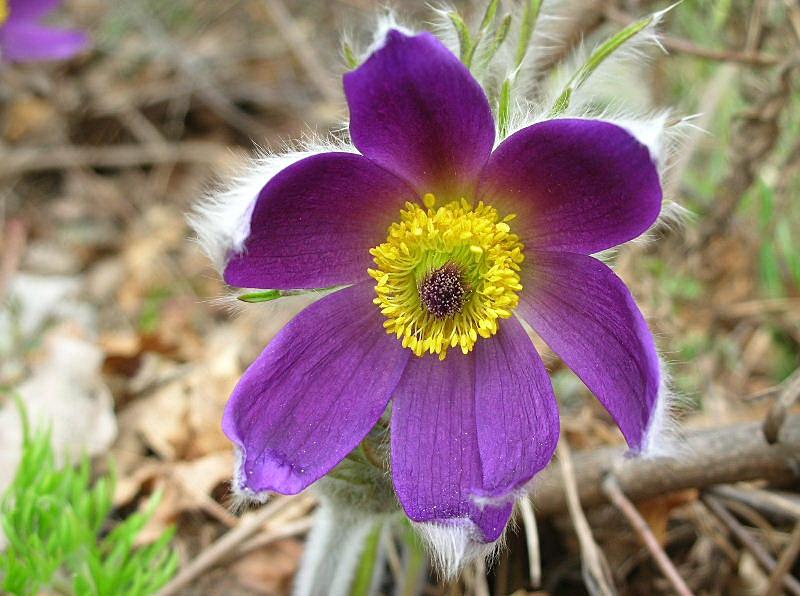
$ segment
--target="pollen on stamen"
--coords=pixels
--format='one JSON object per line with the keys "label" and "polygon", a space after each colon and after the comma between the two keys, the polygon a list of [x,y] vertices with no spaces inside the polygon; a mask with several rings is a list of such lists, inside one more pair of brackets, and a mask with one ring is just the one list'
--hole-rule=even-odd
{"label": "pollen on stamen", "polygon": [[386,242],[370,250],[376,267],[367,271],[376,282],[374,302],[386,318],[383,327],[416,355],[435,354],[444,360],[449,349],[458,347],[466,355],[480,338],[491,338],[498,331],[498,319],[511,317],[520,300],[518,294],[522,289],[519,272],[524,258],[524,246],[508,224],[514,220],[514,214],[500,215],[496,209],[481,202],[474,206],[464,198],[437,207],[436,196],[427,192],[420,203],[407,203],[398,220],[389,227]]}

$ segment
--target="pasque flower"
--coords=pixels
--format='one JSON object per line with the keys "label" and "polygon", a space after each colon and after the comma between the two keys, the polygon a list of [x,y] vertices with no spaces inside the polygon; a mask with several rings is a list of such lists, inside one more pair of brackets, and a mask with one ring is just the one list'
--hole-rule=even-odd
{"label": "pasque flower", "polygon": [[272,341],[239,381],[225,412],[222,428],[240,450],[241,462],[235,488],[248,493],[297,493],[327,473],[354,449],[391,406],[391,473],[397,496],[410,520],[467,530],[475,540],[489,543],[501,536],[519,490],[551,460],[559,432],[559,413],[548,374],[522,322],[530,325],[577,374],[611,414],[634,452],[643,449],[653,428],[659,389],[659,363],[652,336],[626,285],[602,262],[592,255],[642,235],[658,218],[663,197],[652,152],[627,130],[610,122],[588,119],[553,119],[532,124],[496,144],[495,124],[487,95],[462,62],[431,34],[410,35],[393,29],[362,65],[344,76],[352,142],[358,152],[325,152],[296,161],[266,181],[250,211],[241,246],[229,253],[224,268],[225,281],[239,287],[282,289],[340,288],[302,311]]}
{"label": "pasque flower", "polygon": [[0,60],[8,62],[25,62],[68,59],[84,49],[89,43],[88,36],[83,31],[58,29],[39,24],[40,20],[59,6],[61,0],[0,0]]}

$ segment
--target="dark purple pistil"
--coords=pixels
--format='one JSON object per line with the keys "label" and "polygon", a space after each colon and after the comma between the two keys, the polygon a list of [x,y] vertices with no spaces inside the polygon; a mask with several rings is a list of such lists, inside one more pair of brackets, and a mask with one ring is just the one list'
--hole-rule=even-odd
{"label": "dark purple pistil", "polygon": [[469,292],[469,288],[459,267],[453,263],[447,263],[437,269],[429,271],[421,281],[419,285],[420,300],[425,309],[433,316],[440,319],[450,318],[461,312]]}

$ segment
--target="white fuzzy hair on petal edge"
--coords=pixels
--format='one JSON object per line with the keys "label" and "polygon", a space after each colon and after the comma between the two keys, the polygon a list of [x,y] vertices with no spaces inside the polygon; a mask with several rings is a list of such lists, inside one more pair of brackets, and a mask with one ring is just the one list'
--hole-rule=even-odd
{"label": "white fuzzy hair on petal edge", "polygon": [[686,454],[686,444],[683,440],[678,426],[674,420],[674,414],[678,404],[679,398],[670,388],[671,380],[665,364],[660,358],[660,381],[657,402],[642,444],[642,448],[639,455],[646,458],[673,458],[680,457]]}
{"label": "white fuzzy hair on petal edge", "polygon": [[399,22],[397,15],[393,10],[384,10],[377,18],[373,27],[372,37],[372,41],[365,51],[361,55],[362,60],[366,59],[375,52],[381,49],[385,44],[388,33],[392,30],[396,30],[406,35],[415,35],[413,29]]}
{"label": "white fuzzy hair on petal edge", "polygon": [[256,492],[246,487],[243,476],[244,472],[243,468],[245,459],[243,450],[238,445],[235,449],[235,464],[233,476],[231,483],[232,498],[228,508],[235,512],[241,511],[253,504],[265,504],[269,499],[270,495],[267,491],[261,492]]}
{"label": "white fuzzy hair on petal edge", "polygon": [[413,523],[413,527],[428,547],[435,568],[444,579],[454,579],[466,565],[481,558],[491,560],[496,558],[498,551],[503,547],[505,535],[493,543],[486,543],[481,540],[479,530],[470,519],[452,519],[445,523],[426,522],[422,523]]}
{"label": "white fuzzy hair on petal edge", "polygon": [[189,223],[196,235],[197,241],[218,270],[222,271],[231,254],[241,253],[250,232],[250,220],[255,202],[264,186],[278,173],[287,167],[307,157],[331,151],[357,152],[352,145],[331,139],[321,139],[312,137],[301,142],[299,147],[277,155],[262,150],[245,164],[229,183],[223,184],[211,191],[195,205],[188,217]]}

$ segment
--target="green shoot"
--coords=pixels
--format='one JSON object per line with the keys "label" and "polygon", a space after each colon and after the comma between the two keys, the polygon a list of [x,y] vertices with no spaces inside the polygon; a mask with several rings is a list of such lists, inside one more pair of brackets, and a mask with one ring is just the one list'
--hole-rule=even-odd
{"label": "green shoot", "polygon": [[624,44],[654,22],[656,15],[651,15],[637,21],[620,31],[600,45],[591,55],[587,61],[571,78],[555,102],[548,117],[553,118],[563,113],[568,107],[575,91],[583,85],[586,81],[604,61]]}
{"label": "green shoot", "polygon": [[23,412],[24,433],[22,457],[16,477],[3,498],[0,508],[2,527],[8,542],[6,550],[0,554],[0,585],[5,593],[20,594],[52,593],[90,595],[121,594],[141,596],[155,593],[171,579],[177,569],[178,556],[169,546],[173,531],[167,532],[151,545],[136,547],[136,538],[153,515],[159,496],[153,499],[146,511],[133,514],[111,529],[109,517],[113,507],[114,477],[109,475],[92,482],[89,460],[85,456],[78,467],[58,468],[48,432],[31,435]]}
{"label": "green shoot", "polygon": [[520,36],[518,42],[515,61],[515,69],[517,69],[522,65],[528,50],[532,36],[541,8],[542,0],[528,0],[525,9],[520,29]]}

